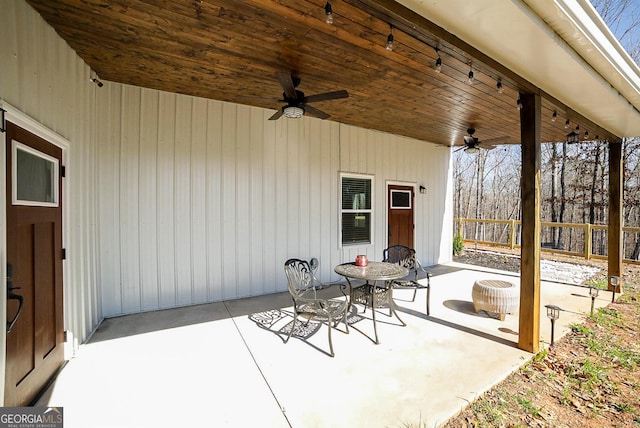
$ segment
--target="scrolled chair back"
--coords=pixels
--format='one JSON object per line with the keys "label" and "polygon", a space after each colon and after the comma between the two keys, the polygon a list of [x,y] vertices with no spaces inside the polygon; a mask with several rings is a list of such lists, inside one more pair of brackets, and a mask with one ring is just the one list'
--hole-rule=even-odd
{"label": "scrolled chair back", "polygon": [[312,291],[315,298],[315,289],[310,285],[312,278],[311,268],[307,261],[295,258],[293,258],[286,261],[284,267],[288,282],[288,289],[293,298],[301,297]]}
{"label": "scrolled chair back", "polygon": [[388,248],[383,251],[383,261],[385,262],[398,264],[406,268],[410,268],[414,267],[415,261],[415,250],[405,246],[400,245],[396,245]]}

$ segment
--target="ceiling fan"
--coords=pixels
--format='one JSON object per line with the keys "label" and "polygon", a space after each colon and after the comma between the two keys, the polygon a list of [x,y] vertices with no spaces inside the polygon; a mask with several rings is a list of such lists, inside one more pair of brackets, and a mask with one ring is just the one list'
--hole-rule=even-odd
{"label": "ceiling fan", "polygon": [[468,135],[464,136],[464,147],[460,147],[457,151],[463,150],[467,153],[477,153],[481,149],[491,150],[501,143],[508,140],[508,136],[499,137],[483,141],[481,141],[476,137],[473,136],[475,132],[475,128],[468,128],[467,131]]}
{"label": "ceiling fan", "polygon": [[290,118],[300,118],[306,114],[321,119],[328,119],[330,115],[308,104],[320,101],[325,101],[349,97],[347,90],[341,90],[306,96],[303,92],[295,89],[300,83],[300,79],[292,77],[291,75],[283,72],[277,72],[276,75],[283,90],[283,99],[277,100],[279,102],[284,102],[288,104],[281,107],[276,113],[269,118],[269,120],[276,120],[283,116]]}

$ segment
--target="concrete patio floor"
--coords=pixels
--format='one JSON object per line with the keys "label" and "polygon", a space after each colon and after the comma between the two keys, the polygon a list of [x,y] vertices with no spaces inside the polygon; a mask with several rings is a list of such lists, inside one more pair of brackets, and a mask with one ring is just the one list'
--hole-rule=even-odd
{"label": "concrete patio floor", "polygon": [[[504,321],[473,311],[471,289],[476,279],[503,279],[519,284],[519,276],[479,267],[452,263],[429,268],[432,273],[431,316],[425,316],[425,291],[419,291],[415,302],[404,301],[412,292],[403,290],[395,292],[398,313],[408,326],[403,327],[384,310],[377,314],[380,345],[374,345],[370,310],[363,314],[361,306],[351,312],[349,334],[333,330],[334,358],[328,356],[327,326],[312,324],[304,339],[294,337],[285,345],[283,332],[292,320],[290,296],[284,293],[106,319],[38,401],[38,406],[64,406],[65,427],[297,427],[437,427],[459,412],[463,407],[534,356],[517,348],[518,314],[507,315]],[[591,307],[587,288],[543,281],[541,297],[541,339],[546,347],[550,338],[550,325],[543,306],[552,303],[564,309],[555,327],[556,340],[567,332],[571,323],[581,322]],[[602,291],[596,301],[596,307],[606,306],[612,294]],[[322,292],[340,295],[336,286]]]}

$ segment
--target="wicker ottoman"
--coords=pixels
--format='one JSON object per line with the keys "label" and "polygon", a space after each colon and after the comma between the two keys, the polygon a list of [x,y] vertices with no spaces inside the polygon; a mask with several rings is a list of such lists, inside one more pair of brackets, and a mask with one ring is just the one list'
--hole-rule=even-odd
{"label": "wicker ottoman", "polygon": [[472,298],[475,312],[483,310],[490,313],[495,313],[499,315],[500,320],[504,320],[506,313],[513,313],[518,309],[519,301],[517,290],[515,284],[507,281],[495,280],[479,280],[474,283],[472,291]]}

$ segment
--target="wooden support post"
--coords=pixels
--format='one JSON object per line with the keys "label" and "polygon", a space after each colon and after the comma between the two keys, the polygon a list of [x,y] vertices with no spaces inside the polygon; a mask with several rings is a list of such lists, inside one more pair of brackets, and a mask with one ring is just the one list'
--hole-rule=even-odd
{"label": "wooden support post", "polygon": [[540,346],[540,246],[541,226],[540,222],[541,200],[541,173],[540,169],[541,157],[541,97],[537,94],[520,94],[520,100],[523,106],[520,112],[521,128],[522,163],[521,193],[522,205],[521,246],[521,280],[518,347],[529,352],[538,353]]}
{"label": "wooden support post", "polygon": [[[608,277],[617,276],[621,278],[620,284],[615,291],[617,293],[622,293],[622,267],[623,255],[622,251],[623,219],[622,201],[623,189],[623,173],[622,142],[609,142],[609,216],[608,239]],[[608,280],[608,287],[609,291],[613,291],[613,287]]]}
{"label": "wooden support post", "polygon": [[584,246],[585,250],[585,259],[590,261],[592,253],[593,246],[593,244],[591,224],[587,223],[585,226],[585,242]]}

